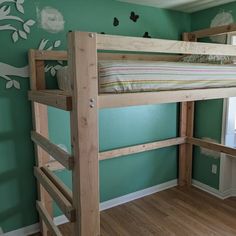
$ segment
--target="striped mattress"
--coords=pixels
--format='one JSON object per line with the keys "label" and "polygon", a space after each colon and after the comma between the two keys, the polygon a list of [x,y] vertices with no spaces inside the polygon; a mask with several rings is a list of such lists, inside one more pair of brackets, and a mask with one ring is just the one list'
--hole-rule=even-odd
{"label": "striped mattress", "polygon": [[101,93],[115,93],[130,92],[153,91],[166,90],[189,89],[204,88],[227,87],[231,87],[236,86],[236,66],[232,65],[219,65],[176,62],[161,62],[115,61],[101,61],[99,64],[99,87]]}
{"label": "striped mattress", "polygon": [[171,62],[157,62],[135,61],[99,61],[98,65],[99,77],[99,93],[113,93],[136,92],[158,91],[169,90],[194,89],[201,88],[233,87],[236,87],[236,65],[221,65],[197,63]]}

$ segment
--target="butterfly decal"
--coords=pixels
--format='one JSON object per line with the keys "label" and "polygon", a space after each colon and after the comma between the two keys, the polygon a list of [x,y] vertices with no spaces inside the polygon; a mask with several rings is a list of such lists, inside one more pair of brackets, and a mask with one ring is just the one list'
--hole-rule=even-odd
{"label": "butterfly decal", "polygon": [[143,36],[143,38],[151,38],[151,37],[148,32],[145,32]]}
{"label": "butterfly decal", "polygon": [[139,15],[136,15],[134,11],[133,10],[130,15],[130,19],[134,22],[138,22],[137,21],[139,17]]}
{"label": "butterfly decal", "polygon": [[119,25],[119,21],[118,18],[114,17],[113,22],[113,26],[117,27]]}

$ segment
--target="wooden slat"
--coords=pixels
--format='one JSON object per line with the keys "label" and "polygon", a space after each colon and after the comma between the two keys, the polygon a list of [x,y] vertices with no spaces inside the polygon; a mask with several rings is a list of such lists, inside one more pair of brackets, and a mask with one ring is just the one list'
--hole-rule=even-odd
{"label": "wooden slat", "polygon": [[36,207],[38,211],[40,216],[43,220],[50,232],[53,236],[63,236],[60,231],[59,229],[54,223],[52,219],[48,213],[46,209],[40,201],[37,201],[36,203]]}
{"label": "wooden slat", "polygon": [[188,33],[189,37],[187,38],[191,39],[189,40],[194,39],[208,37],[210,36],[217,35],[225,34],[236,31],[236,25],[235,23],[233,24],[222,26],[215,27],[199,30]]}
{"label": "wooden slat", "polygon": [[208,149],[218,152],[220,152],[229,155],[234,156],[232,157],[236,158],[236,149],[234,148],[228,147],[224,145],[216,143],[203,140],[195,138],[187,138],[187,142],[194,145],[202,147]]}
{"label": "wooden slat", "polygon": [[[31,90],[45,89],[45,81],[44,68],[36,63],[35,54],[35,50],[29,50],[29,62],[30,82],[30,86]],[[32,117],[33,129],[46,137],[48,136],[48,115],[47,106],[33,102],[32,103]],[[52,204],[52,199],[42,186],[37,182],[38,194],[38,200],[42,201],[48,213],[52,217],[53,213]],[[47,153],[41,148],[35,145],[35,153],[36,165],[40,167],[41,166],[48,162],[50,158],[48,153]],[[40,218],[40,229],[42,236],[46,236],[48,233],[47,227]],[[37,79],[37,73],[39,76],[40,80]]]}
{"label": "wooden slat", "polygon": [[40,168],[36,167],[34,169],[34,174],[37,179],[44,188],[56,202],[67,218],[72,222],[75,220],[75,211],[72,205],[68,200],[60,191],[55,185]]}
{"label": "wooden slat", "polygon": [[61,91],[60,92],[57,90],[59,92],[53,91],[55,92],[50,92],[46,90],[40,90],[38,91],[29,91],[28,94],[29,100],[46,105],[54,107],[65,110],[66,111],[70,111],[72,108],[72,99],[70,95],[68,93]]}
{"label": "wooden slat", "polygon": [[39,50],[34,50],[35,54],[35,59],[38,60],[58,60],[67,61],[68,58],[67,51],[55,51]]}
{"label": "wooden slat", "polygon": [[144,54],[137,54],[125,53],[127,54],[121,53],[112,53],[108,52],[110,53],[98,53],[98,60],[135,60],[154,61],[178,61],[184,56],[180,55],[169,55],[163,54],[165,55],[155,54],[148,54],[150,55]]}
{"label": "wooden slat", "polygon": [[138,153],[148,151],[157,149],[162,148],[168,147],[185,143],[186,139],[185,137],[179,137],[181,138],[176,138],[165,140],[155,142],[128,147],[118,149],[102,152],[99,155],[99,160],[104,160],[122,156]]}
{"label": "wooden slat", "polygon": [[34,131],[32,131],[31,134],[31,139],[38,145],[42,148],[65,167],[70,170],[73,168],[73,158],[70,154],[63,150],[59,147],[51,142],[49,140],[38,133]]}
{"label": "wooden slat", "polygon": [[151,92],[133,93],[111,94],[99,94],[99,107],[102,108],[121,107],[130,106],[147,105],[152,104],[169,103],[189,101],[205,100],[212,99],[231,97],[236,96],[236,88],[235,87],[231,88],[225,88],[203,89],[185,90],[167,91]]}
{"label": "wooden slat", "polygon": [[[157,61],[161,61],[159,60],[168,61],[176,61],[180,60],[183,56],[179,55],[167,55],[153,54],[149,55],[134,53],[136,54],[126,53],[114,53],[108,52],[110,53],[104,53],[98,52],[98,60],[136,60]],[[55,60],[65,60],[65,62],[68,58],[68,54],[67,51],[57,51],[37,50],[32,49],[30,50],[34,53],[36,61]]]}
{"label": "wooden slat", "polygon": [[68,63],[72,85],[73,106],[71,114],[71,135],[73,155],[75,159],[75,164],[73,172],[73,200],[79,220],[74,226],[74,235],[100,235],[99,193],[99,186],[98,137],[98,108],[97,104],[98,92],[98,80],[97,59],[96,34],[81,32],[73,32],[69,34],[68,46],[69,50],[69,59]]}
{"label": "wooden slat", "polygon": [[174,40],[152,39],[148,39],[137,37],[113,36],[109,35],[105,35],[97,34],[97,48],[103,50],[116,50],[121,51],[144,52],[154,52],[165,53],[172,54],[170,53],[183,54],[206,54],[221,55],[236,56],[236,47],[232,45],[224,45],[204,43],[192,42],[178,41]]}
{"label": "wooden slat", "polygon": [[62,193],[72,205],[73,202],[72,195],[72,191],[56,176],[53,172],[46,167],[42,167],[41,169],[45,174],[53,183]]}
{"label": "wooden slat", "polygon": [[50,160],[49,162],[44,165],[51,171],[64,170],[67,169],[57,161],[53,160]]}

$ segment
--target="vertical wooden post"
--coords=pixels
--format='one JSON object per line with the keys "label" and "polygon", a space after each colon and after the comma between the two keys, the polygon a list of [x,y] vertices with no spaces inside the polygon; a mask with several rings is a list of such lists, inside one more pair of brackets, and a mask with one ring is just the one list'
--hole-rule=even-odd
{"label": "vertical wooden post", "polygon": [[[193,145],[191,144],[181,144],[179,150],[179,180],[178,182],[179,186],[191,186],[192,180],[192,167],[193,149]],[[193,136],[194,124],[194,102],[182,102],[180,105],[180,136],[184,136],[191,137]],[[196,38],[189,38],[189,34],[184,32],[183,36],[183,40],[186,41],[196,41]]]}
{"label": "vertical wooden post", "polygon": [[69,67],[71,82],[73,108],[71,114],[71,126],[72,150],[74,158],[73,180],[73,204],[76,210],[76,217],[77,221],[74,224],[73,236],[95,236],[100,235],[99,193],[99,166],[98,155],[99,151],[98,144],[98,105],[97,107],[98,92],[97,52],[96,34],[84,32],[74,32],[69,34],[68,46],[69,52],[69,59],[68,63]]}
{"label": "vertical wooden post", "polygon": [[[30,76],[31,74],[30,80],[30,84],[31,90],[45,89],[44,65],[44,61],[35,61],[35,54],[34,50],[30,50],[29,54]],[[34,102],[32,102],[32,110],[33,130],[41,134],[46,137],[48,137],[48,117],[47,106]],[[38,198],[46,209],[51,217],[53,216],[52,202],[52,198],[50,196],[38,182]],[[49,161],[50,157],[48,153],[47,153],[41,148],[36,145],[35,146],[36,166],[40,167],[44,165]],[[43,236],[47,235],[48,231],[46,226],[40,218],[40,229]]]}

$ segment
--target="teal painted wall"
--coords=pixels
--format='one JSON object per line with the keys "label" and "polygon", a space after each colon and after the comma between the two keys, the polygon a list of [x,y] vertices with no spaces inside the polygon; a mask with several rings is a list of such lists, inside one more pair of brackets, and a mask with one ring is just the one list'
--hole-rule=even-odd
{"label": "teal painted wall", "polygon": [[[13,30],[0,31],[0,62],[17,67],[27,66],[27,52],[29,48],[37,48],[43,38],[48,40],[47,47],[51,46],[56,40],[62,40],[59,49],[66,49],[66,31],[71,30],[79,30],[101,32],[103,31],[110,34],[142,36],[146,30],[153,37],[179,39],[182,32],[190,30],[190,18],[188,14],[123,3],[112,0],[70,0],[64,1],[52,0],[48,1],[44,0],[36,1],[25,0],[23,4],[24,14],[17,12],[15,4],[7,1],[0,4],[0,9],[7,10],[4,6],[10,6],[11,15],[21,17],[24,21],[32,19],[37,23],[30,27],[31,32],[27,35],[27,40],[20,39],[14,44],[11,38]],[[30,104],[27,100],[27,92],[29,88],[29,80],[25,78],[10,76],[10,80],[14,79],[22,84],[20,91],[14,88],[6,89],[6,80],[1,76],[0,81],[0,105],[1,109],[0,118],[0,224],[5,233],[38,222],[35,208],[36,190],[35,180],[33,176],[34,155],[33,146],[30,140],[30,131],[32,126]],[[100,134],[100,150],[102,150],[177,136],[177,120],[178,108],[176,104],[106,110],[100,110],[100,121],[99,128]],[[101,162],[100,167],[101,199],[102,201],[171,180],[176,178],[177,148],[167,148],[142,154]],[[65,23],[65,31],[58,33],[49,33],[39,27],[36,15],[36,8],[41,9],[47,6],[56,8],[64,15]],[[69,116],[65,113],[49,108],[50,137],[57,144],[64,144],[70,149],[68,125]],[[0,20],[3,25],[11,24],[17,28],[23,30],[21,21],[7,20]],[[132,10],[140,14],[140,18],[136,24],[129,20],[129,15]],[[58,174],[69,186],[71,183],[69,173],[59,172]],[[120,25],[114,28],[112,24],[114,16],[120,20]],[[55,80],[51,79],[49,84],[55,84]],[[56,126],[58,133],[55,132]]]}
{"label": "teal painted wall", "polygon": [[[221,142],[222,121],[223,105],[223,100],[219,100],[205,101],[197,102],[196,107],[195,135],[198,137],[207,137],[215,140]],[[199,148],[194,148],[193,178],[214,188],[219,189],[220,163],[220,159],[216,159],[202,154],[201,153]],[[231,3],[201,11],[191,14],[191,26],[192,30],[195,30],[210,27],[211,22],[214,17],[219,13],[223,11],[227,12],[231,12],[235,20],[236,18],[236,3]],[[216,164],[218,168],[218,174],[211,174],[211,168],[212,164]],[[208,41],[210,39],[203,39]]]}

